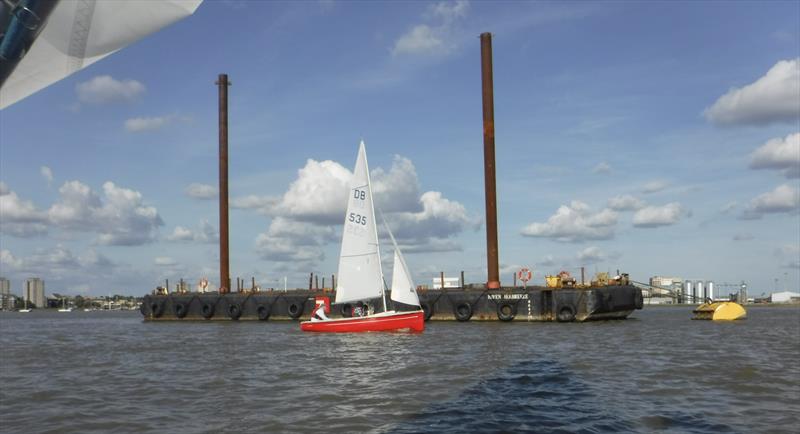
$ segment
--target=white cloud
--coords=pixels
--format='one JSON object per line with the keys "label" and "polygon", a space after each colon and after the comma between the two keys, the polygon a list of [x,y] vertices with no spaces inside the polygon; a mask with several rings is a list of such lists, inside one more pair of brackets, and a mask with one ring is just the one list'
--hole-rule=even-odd
{"label": "white cloud", "polygon": [[655,180],[645,184],[642,188],[642,193],[647,194],[655,193],[663,190],[670,185],[668,182],[663,180]]}
{"label": "white cloud", "polygon": [[154,130],[162,128],[168,125],[172,121],[173,117],[169,116],[161,116],[159,117],[139,117],[127,119],[124,124],[126,131],[131,132],[138,132]]}
{"label": "white cloud", "polygon": [[334,224],[343,222],[351,173],[340,164],[329,160],[319,162],[309,158],[304,167],[298,171],[298,177],[290,186],[277,205],[275,212],[280,215],[294,218],[299,220],[321,224]]}
{"label": "white cloud", "polygon": [[295,221],[281,217],[275,217],[271,223],[267,232],[258,235],[256,239],[256,250],[263,259],[271,261],[299,263],[297,267],[304,267],[309,263],[315,263],[324,260],[324,253],[323,248],[325,244],[336,239],[336,234],[332,226],[321,226],[317,224],[306,222]]}
{"label": "white cloud", "polygon": [[678,202],[674,202],[661,206],[648,206],[636,212],[633,217],[633,226],[643,228],[651,228],[672,225],[678,222],[683,212],[682,206]]}
{"label": "white cloud", "polygon": [[40,169],[40,173],[42,176],[47,182],[48,186],[52,183],[53,179],[53,174],[51,169],[47,166],[41,166]]}
{"label": "white cloud", "polygon": [[458,202],[445,199],[440,192],[430,191],[423,194],[418,201],[422,206],[422,210],[417,212],[403,212],[387,215],[386,217],[394,235],[402,245],[427,246],[433,248],[455,250],[461,248],[456,244],[443,242],[445,238],[449,238],[469,228],[477,229],[481,222],[478,218],[469,216],[464,206]]}
{"label": "white cloud", "polygon": [[196,183],[191,183],[186,190],[186,194],[190,197],[197,199],[206,200],[216,199],[218,196],[218,187],[206,184]]}
{"label": "white cloud", "polygon": [[98,233],[97,243],[108,245],[139,245],[156,240],[157,228],[164,224],[155,208],[144,204],[141,192],[119,187],[109,181],[103,184],[103,200],[86,185],[78,181],[68,181],[59,189],[60,200],[49,208],[48,215],[51,223],[63,229]]}
{"label": "white cloud", "polygon": [[604,174],[611,173],[612,169],[610,165],[606,162],[599,162],[592,170],[592,172],[598,174]]}
{"label": "white cloud", "polygon": [[468,1],[464,0],[457,0],[453,2],[443,2],[437,3],[431,6],[428,12],[428,14],[442,19],[447,22],[457,19],[466,17],[470,6]]}
{"label": "white cloud", "polygon": [[783,138],[774,138],[768,141],[754,151],[751,155],[750,169],[767,169],[784,170],[784,175],[788,178],[796,178],[800,177],[800,132],[796,133],[790,134]]}
{"label": "white cloud", "polygon": [[269,196],[248,195],[243,197],[232,198],[230,201],[230,207],[236,209],[252,209],[266,215],[270,215],[280,200],[281,199]]}
{"label": "white cloud", "polygon": [[37,209],[32,202],[20,199],[16,193],[11,191],[5,183],[0,182],[0,232],[19,237],[30,237],[43,234],[47,232],[47,213]]}
{"label": "white cloud", "polygon": [[76,87],[79,101],[83,103],[96,104],[103,104],[115,102],[128,102],[136,100],[145,90],[145,86],[136,80],[127,80],[119,81],[107,75],[101,75],[93,78],[87,82],[79,83]]}
{"label": "white cloud", "polygon": [[29,256],[25,257],[15,257],[8,249],[0,250],[0,263],[4,272],[17,279],[21,280],[32,275],[44,276],[49,283],[56,281],[61,283],[66,279],[71,281],[84,283],[89,279],[112,275],[117,272],[118,265],[105,256],[91,249],[79,255],[75,255],[72,251],[63,245],[57,244],[56,246],[39,249]]}
{"label": "white cloud", "polygon": [[177,265],[177,263],[173,258],[169,257],[155,257],[154,262],[155,265],[160,266],[172,266]]}
{"label": "white cloud", "polygon": [[612,198],[608,200],[607,207],[615,211],[630,211],[637,210],[642,208],[646,205],[644,201],[631,195],[620,195]]}
{"label": "white cloud", "polygon": [[731,201],[724,205],[719,211],[723,214],[729,214],[735,210],[738,206],[738,202],[734,201]]}
{"label": "white cloud", "polygon": [[577,257],[580,263],[585,264],[591,264],[598,263],[604,261],[608,256],[603,252],[596,246],[590,246],[578,252]]}
{"label": "white cloud", "polygon": [[775,188],[773,191],[764,193],[751,200],[749,204],[742,213],[741,218],[746,219],[757,219],[761,218],[763,214],[776,213],[792,213],[797,212],[800,205],[800,191],[792,187],[788,184],[784,184]]}
{"label": "white cloud", "polygon": [[179,242],[188,242],[192,241],[202,243],[217,243],[219,240],[219,233],[217,228],[208,222],[208,220],[202,220],[197,230],[193,231],[192,230],[182,226],[176,226],[171,234],[166,237],[166,241]]}
{"label": "white cloud", "polygon": [[800,269],[800,245],[787,244],[780,247],[775,250],[775,254],[779,259],[782,268]]}
{"label": "white cloud", "polygon": [[[237,207],[255,209],[273,218],[267,232],[260,234],[256,241],[256,249],[263,258],[274,261],[307,263],[321,260],[324,256],[323,247],[340,236],[352,173],[337,162],[329,161],[319,162],[309,159],[280,199],[257,196],[247,196],[237,200]],[[468,215],[465,208],[460,203],[446,199],[440,192],[431,191],[420,195],[418,178],[413,163],[405,157],[395,156],[391,168],[387,171],[379,167],[371,171],[372,185],[376,207],[383,212],[404,252],[457,250],[461,247],[451,238],[467,228],[480,226],[480,220]],[[384,231],[381,224],[378,231]]]}
{"label": "white cloud", "polygon": [[563,205],[558,208],[555,215],[551,216],[546,223],[533,223],[522,229],[521,234],[525,236],[550,238],[562,242],[578,242],[586,240],[601,240],[613,238],[615,227],[617,223],[617,213],[610,209],[606,208],[596,213],[592,213],[588,205],[579,201],[572,201],[570,205]]}
{"label": "white cloud", "polygon": [[402,211],[412,211],[421,210],[418,178],[413,164],[410,160],[395,154],[390,171],[386,172],[381,168],[377,168],[371,171],[370,177],[376,205],[381,210],[386,213]]}
{"label": "white cloud", "polygon": [[406,55],[446,55],[458,49],[457,30],[457,22],[467,16],[469,5],[467,1],[459,0],[454,2],[442,2],[431,5],[424,17],[434,22],[429,25],[424,23],[414,25],[404,34],[397,39],[392,50],[393,56]]}
{"label": "white cloud", "polygon": [[800,58],[779,61],[762,77],[753,83],[740,88],[733,88],[720,98],[710,107],[705,109],[704,116],[711,122],[722,125],[763,125],[776,122],[796,123],[800,117]]}

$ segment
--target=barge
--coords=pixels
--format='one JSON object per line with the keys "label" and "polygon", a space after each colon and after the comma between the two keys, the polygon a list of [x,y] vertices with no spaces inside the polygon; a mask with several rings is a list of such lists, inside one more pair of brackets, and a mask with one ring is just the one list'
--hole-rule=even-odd
{"label": "barge", "polygon": [[[642,308],[643,300],[641,289],[629,284],[603,286],[563,288],[532,286],[526,288],[510,287],[496,289],[472,288],[426,290],[418,292],[426,321],[433,321],[574,322],[616,319],[624,319],[635,310]],[[177,293],[145,296],[140,310],[146,321],[295,321],[308,320],[319,303],[331,306],[330,318],[352,317],[353,305],[329,305],[336,293],[308,290],[283,291],[221,293]],[[399,306],[395,306],[395,310],[404,310]]]}

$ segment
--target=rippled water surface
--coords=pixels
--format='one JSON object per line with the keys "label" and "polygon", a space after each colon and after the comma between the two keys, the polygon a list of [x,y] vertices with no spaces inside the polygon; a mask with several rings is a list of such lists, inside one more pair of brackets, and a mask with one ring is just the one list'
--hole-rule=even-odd
{"label": "rippled water surface", "polygon": [[0,313],[0,432],[124,432],[513,432],[793,432],[800,423],[800,308],[748,307],[748,320],[729,323],[690,320],[690,307],[664,307],[635,312],[629,320],[578,324],[472,322],[468,323],[429,322],[424,334],[303,334],[295,322],[219,322],[143,323],[138,312]]}

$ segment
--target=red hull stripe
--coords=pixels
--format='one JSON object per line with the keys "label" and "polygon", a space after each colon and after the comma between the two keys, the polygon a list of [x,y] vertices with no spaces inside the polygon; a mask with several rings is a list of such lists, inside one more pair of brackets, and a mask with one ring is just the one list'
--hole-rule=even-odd
{"label": "red hull stripe", "polygon": [[400,313],[393,315],[373,317],[355,318],[348,320],[324,321],[307,321],[301,323],[301,330],[315,332],[358,332],[381,331],[391,331],[406,330],[420,332],[424,330],[424,314],[421,312],[404,313]]}

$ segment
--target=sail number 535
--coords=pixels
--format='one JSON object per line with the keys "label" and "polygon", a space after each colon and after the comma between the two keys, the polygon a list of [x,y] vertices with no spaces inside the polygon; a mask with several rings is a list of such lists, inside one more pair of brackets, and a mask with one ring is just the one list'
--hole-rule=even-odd
{"label": "sail number 535", "polygon": [[359,214],[354,213],[350,213],[349,216],[348,220],[353,223],[360,224],[365,226],[367,223],[367,217]]}

